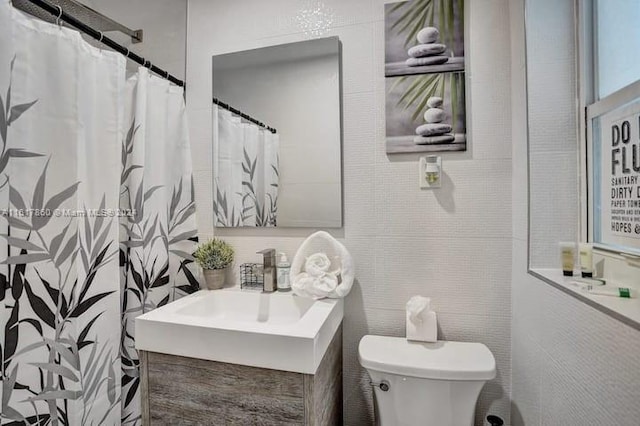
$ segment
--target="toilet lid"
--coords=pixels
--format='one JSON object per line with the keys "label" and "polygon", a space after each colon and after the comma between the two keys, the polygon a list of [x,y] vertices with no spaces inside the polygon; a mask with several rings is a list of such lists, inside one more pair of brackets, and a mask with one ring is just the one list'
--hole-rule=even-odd
{"label": "toilet lid", "polygon": [[461,380],[482,381],[494,379],[496,373],[496,364],[492,353],[484,344],[463,342],[441,341],[434,343],[426,343],[409,341],[405,338],[367,335],[362,338],[359,345],[359,356],[361,365],[366,369],[412,377],[446,380]]}

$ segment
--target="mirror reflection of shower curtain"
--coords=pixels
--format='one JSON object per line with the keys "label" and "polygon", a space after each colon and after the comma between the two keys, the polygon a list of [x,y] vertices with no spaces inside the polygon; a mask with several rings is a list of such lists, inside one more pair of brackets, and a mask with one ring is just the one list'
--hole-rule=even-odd
{"label": "mirror reflection of shower curtain", "polygon": [[272,227],[277,225],[278,190],[279,182],[279,136],[257,126],[243,121],[226,110],[214,105],[213,110],[214,183],[215,189],[214,205],[215,225],[221,227]]}

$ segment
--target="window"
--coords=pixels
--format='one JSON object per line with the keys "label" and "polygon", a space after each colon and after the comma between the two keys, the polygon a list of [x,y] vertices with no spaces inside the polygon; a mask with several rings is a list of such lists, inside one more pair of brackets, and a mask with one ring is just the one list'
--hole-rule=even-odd
{"label": "window", "polygon": [[587,237],[601,249],[630,254],[640,254],[640,25],[640,3],[636,0],[583,0],[580,20],[584,28],[580,29],[581,61],[581,83],[580,88],[582,105],[585,110],[583,138],[586,142],[586,160],[584,170],[587,202],[583,214]]}
{"label": "window", "polygon": [[597,76],[596,82],[598,99],[602,99],[640,79],[640,26],[640,2],[636,0],[595,0],[595,37]]}

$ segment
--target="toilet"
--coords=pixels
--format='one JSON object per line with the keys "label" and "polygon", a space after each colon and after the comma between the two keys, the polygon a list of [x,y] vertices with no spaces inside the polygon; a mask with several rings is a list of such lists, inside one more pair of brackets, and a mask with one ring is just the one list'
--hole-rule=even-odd
{"label": "toilet", "polygon": [[377,426],[473,426],[475,407],[480,392],[486,382],[496,377],[496,364],[492,353],[484,344],[463,342],[441,341],[434,343],[412,342],[404,338],[367,335],[362,338],[359,345],[359,357],[361,365],[367,370],[374,388]]}

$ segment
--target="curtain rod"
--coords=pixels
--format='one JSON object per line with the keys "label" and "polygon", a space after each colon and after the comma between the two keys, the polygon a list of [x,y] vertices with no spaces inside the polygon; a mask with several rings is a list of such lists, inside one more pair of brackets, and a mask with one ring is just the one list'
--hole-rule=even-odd
{"label": "curtain rod", "polygon": [[257,125],[269,131],[274,134],[277,133],[276,129],[268,126],[254,118],[236,109],[214,97],[213,98],[213,103],[239,116],[244,119]]}
{"label": "curtain rod", "polygon": [[67,23],[96,40],[118,52],[125,56],[129,59],[147,68],[156,74],[179,86],[184,87],[186,83],[170,74],[166,71],[154,65],[149,61],[142,57],[132,52],[127,48],[123,46],[111,39],[103,35],[103,33],[85,24],[74,17],[64,12],[63,8],[59,6],[51,4],[44,0],[26,0],[53,15],[58,19]]}

